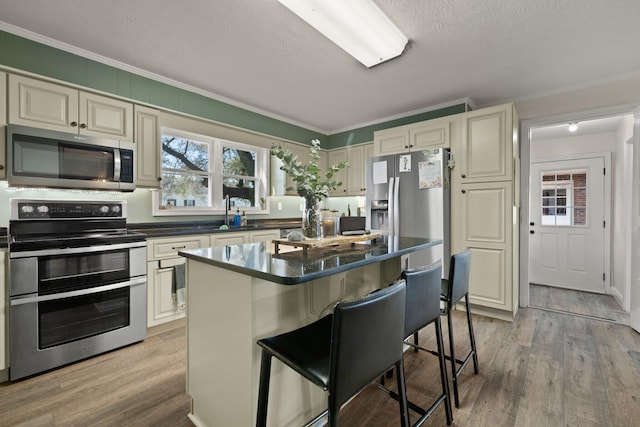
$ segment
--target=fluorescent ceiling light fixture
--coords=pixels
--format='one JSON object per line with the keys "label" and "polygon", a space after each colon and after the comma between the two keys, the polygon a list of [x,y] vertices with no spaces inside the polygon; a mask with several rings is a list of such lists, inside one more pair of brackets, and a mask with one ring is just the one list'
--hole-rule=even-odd
{"label": "fluorescent ceiling light fixture", "polygon": [[573,122],[575,123],[570,123],[568,129],[571,132],[573,132],[577,131],[578,127],[578,126],[577,122]]}
{"label": "fluorescent ceiling light fixture", "polygon": [[286,7],[367,67],[371,67],[401,55],[407,43],[408,39],[371,0],[278,0]]}

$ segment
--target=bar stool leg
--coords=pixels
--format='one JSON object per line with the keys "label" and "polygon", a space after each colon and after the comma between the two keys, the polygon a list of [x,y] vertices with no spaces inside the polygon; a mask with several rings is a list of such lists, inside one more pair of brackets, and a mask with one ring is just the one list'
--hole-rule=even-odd
{"label": "bar stool leg", "polygon": [[259,384],[258,406],[257,411],[256,427],[266,427],[267,417],[268,398],[269,392],[270,378],[271,362],[272,356],[264,350],[262,350],[261,364]]}
{"label": "bar stool leg", "polygon": [[447,375],[446,368],[446,363],[444,353],[444,346],[441,325],[441,320],[438,318],[435,323],[436,334],[438,355],[443,393],[445,396],[445,409],[447,425],[451,425],[453,420],[452,415],[451,399]]}
{"label": "bar stool leg", "polygon": [[452,375],[452,380],[454,391],[454,397],[455,407],[459,409],[459,400],[457,380],[458,380],[456,361],[455,355],[454,344],[453,329],[453,325],[451,313],[452,307],[450,306],[447,312],[448,330],[449,340],[450,352]]}
{"label": "bar stool leg", "polygon": [[398,390],[401,421],[401,427],[409,427],[409,420],[407,403],[406,398],[406,385],[404,373],[403,362],[402,360],[396,363],[397,380],[397,384]]}
{"label": "bar stool leg", "polygon": [[472,318],[469,305],[469,301],[468,294],[465,294],[465,303],[467,315],[467,320],[469,332],[471,349],[473,353],[474,374],[479,374],[479,368],[478,359],[475,340],[474,332],[472,322]]}

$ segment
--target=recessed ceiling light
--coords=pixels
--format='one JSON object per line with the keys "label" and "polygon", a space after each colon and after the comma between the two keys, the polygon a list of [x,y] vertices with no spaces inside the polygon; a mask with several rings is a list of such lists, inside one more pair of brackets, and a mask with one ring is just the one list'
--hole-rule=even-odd
{"label": "recessed ceiling light", "polygon": [[578,126],[577,122],[572,122],[574,123],[570,123],[568,129],[570,132],[574,132],[577,131],[578,127]]}
{"label": "recessed ceiling light", "polygon": [[408,39],[375,4],[372,0],[278,0],[286,7],[367,67],[371,67],[401,55],[405,49]]}

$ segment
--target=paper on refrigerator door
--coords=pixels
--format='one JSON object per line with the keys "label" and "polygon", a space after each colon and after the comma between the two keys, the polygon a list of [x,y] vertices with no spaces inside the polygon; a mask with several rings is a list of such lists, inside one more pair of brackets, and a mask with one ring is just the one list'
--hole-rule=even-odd
{"label": "paper on refrigerator door", "polygon": [[373,162],[373,185],[381,184],[385,184],[388,182],[387,171],[387,161]]}

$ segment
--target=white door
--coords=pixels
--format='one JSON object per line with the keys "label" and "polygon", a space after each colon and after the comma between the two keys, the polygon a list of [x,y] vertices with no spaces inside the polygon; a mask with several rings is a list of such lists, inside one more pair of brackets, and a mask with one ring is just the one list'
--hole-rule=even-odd
{"label": "white door", "polygon": [[530,281],[534,283],[600,293],[605,293],[606,274],[605,247],[609,243],[605,241],[605,177],[604,173],[605,161],[603,157],[581,159],[533,163],[531,167],[530,238]]}

